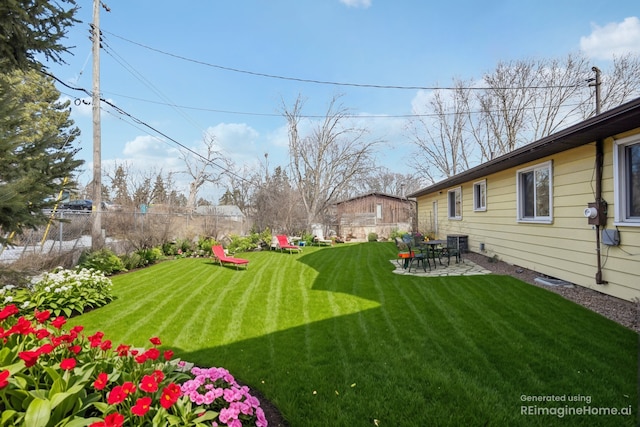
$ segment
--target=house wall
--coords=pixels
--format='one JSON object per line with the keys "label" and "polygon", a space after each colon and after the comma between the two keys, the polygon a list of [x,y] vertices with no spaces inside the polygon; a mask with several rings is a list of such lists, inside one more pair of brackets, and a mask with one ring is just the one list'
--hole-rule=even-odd
{"label": "house wall", "polygon": [[[462,185],[462,220],[448,220],[447,189],[418,198],[418,224],[428,224],[433,215],[433,201],[438,200],[438,238],[446,238],[446,234],[465,234],[469,236],[469,249],[474,252],[480,252],[480,244],[484,243],[484,254],[540,273],[628,300],[640,298],[640,227],[618,226],[621,238],[620,246],[601,246],[602,278],[608,283],[604,285],[596,284],[595,276],[597,271],[596,232],[582,213],[588,204],[595,200],[595,142],[507,170],[486,176],[487,190],[487,210],[483,212],[473,212],[473,183],[480,180],[476,179]],[[516,208],[516,170],[544,162],[553,161],[553,222],[549,224],[518,223]],[[607,228],[614,228],[613,138],[607,138],[604,145],[603,197],[608,203]]]}

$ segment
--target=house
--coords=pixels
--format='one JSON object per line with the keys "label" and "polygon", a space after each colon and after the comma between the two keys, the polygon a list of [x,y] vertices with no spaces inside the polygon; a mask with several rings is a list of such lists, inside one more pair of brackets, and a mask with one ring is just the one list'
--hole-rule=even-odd
{"label": "house", "polygon": [[359,239],[367,239],[369,233],[375,233],[380,237],[388,237],[393,230],[406,231],[413,231],[415,206],[415,202],[404,198],[378,192],[371,192],[366,194],[348,199],[337,203],[335,209],[337,224],[337,234],[343,237],[353,237]]}
{"label": "house", "polygon": [[467,236],[469,249],[559,279],[628,300],[640,298],[640,97],[497,158],[409,195],[417,199],[418,224],[426,224],[440,239],[452,234]]}

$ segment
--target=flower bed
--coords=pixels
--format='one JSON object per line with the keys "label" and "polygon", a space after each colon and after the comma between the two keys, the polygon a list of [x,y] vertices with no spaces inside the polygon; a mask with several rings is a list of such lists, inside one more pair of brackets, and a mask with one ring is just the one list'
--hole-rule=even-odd
{"label": "flower bed", "polygon": [[160,350],[161,341],[156,337],[150,339],[152,346],[147,349],[137,349],[123,343],[116,347],[99,332],[90,336],[83,335],[83,326],[76,326],[67,332],[63,329],[66,319],[61,316],[52,316],[50,311],[34,311],[32,315],[21,315],[17,306],[10,304],[0,310],[0,416],[0,426],[22,425],[32,427],[52,425],[72,427],[161,426],[225,426],[234,427],[248,426],[267,427],[267,421],[258,399],[251,395],[248,387],[241,387],[227,370],[220,368],[198,368],[173,358],[172,350]]}

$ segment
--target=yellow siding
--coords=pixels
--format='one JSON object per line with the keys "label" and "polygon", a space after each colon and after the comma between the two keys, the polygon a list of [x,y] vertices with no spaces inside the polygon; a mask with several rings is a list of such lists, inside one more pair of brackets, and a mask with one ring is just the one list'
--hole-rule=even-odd
{"label": "yellow siding", "polygon": [[[418,198],[418,224],[421,232],[430,231],[428,219],[433,217],[433,201],[438,200],[438,238],[446,238],[446,234],[465,234],[469,236],[469,249],[474,252],[480,252],[480,244],[484,242],[485,248],[484,254],[540,273],[628,300],[640,298],[640,227],[618,227],[621,237],[621,244],[617,247],[601,246],[602,276],[607,285],[597,285],[595,278],[597,269],[596,232],[583,215],[584,208],[595,199],[595,144],[590,144],[487,176],[487,210],[483,212],[473,212],[473,183],[480,180],[475,179],[462,185],[463,211],[462,220],[448,220],[447,190],[423,196]],[[549,224],[518,223],[516,219],[516,170],[544,162],[553,161],[553,222]],[[609,138],[605,143],[605,152],[602,187],[604,200],[609,203],[607,227],[614,228],[613,139]]]}

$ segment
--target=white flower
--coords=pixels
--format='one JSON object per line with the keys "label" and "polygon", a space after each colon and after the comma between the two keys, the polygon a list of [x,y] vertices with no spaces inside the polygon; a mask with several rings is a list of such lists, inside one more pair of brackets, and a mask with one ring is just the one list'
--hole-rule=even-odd
{"label": "white flower", "polygon": [[6,296],[4,302],[5,304],[13,301],[13,297],[11,296]]}
{"label": "white flower", "polygon": [[25,301],[21,306],[22,309],[25,309],[29,307],[30,303],[30,301]]}

